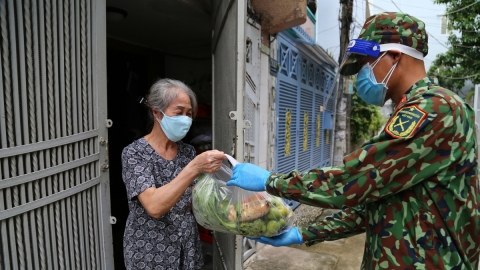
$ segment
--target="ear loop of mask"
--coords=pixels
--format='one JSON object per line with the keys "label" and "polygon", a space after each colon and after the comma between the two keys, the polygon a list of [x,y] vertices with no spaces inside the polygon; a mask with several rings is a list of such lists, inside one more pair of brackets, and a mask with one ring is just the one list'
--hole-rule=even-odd
{"label": "ear loop of mask", "polygon": [[372,68],[373,71],[373,69],[383,57],[388,52],[386,51],[381,55],[380,56],[380,57],[375,60],[372,64],[371,66]]}
{"label": "ear loop of mask", "polygon": [[395,63],[389,71],[386,76],[382,82],[383,83],[386,85],[387,84],[395,69],[398,63],[398,60],[397,63]]}
{"label": "ear loop of mask", "polygon": [[382,82],[383,83],[386,85],[388,82],[394,71],[400,60],[400,58],[392,67],[387,74]]}
{"label": "ear loop of mask", "polygon": [[[381,83],[385,84],[385,85],[387,84],[395,69],[399,61],[396,61],[398,62],[394,64],[385,77],[382,81]],[[373,69],[383,57],[387,52],[386,50],[379,58],[372,63],[372,72],[373,70]]]}

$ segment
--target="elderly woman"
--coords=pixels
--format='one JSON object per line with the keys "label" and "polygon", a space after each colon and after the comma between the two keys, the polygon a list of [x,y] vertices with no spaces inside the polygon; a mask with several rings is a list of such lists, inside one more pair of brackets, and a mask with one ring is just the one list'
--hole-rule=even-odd
{"label": "elderly woman", "polygon": [[180,81],[168,79],[160,79],[151,88],[147,100],[151,115],[155,119],[152,131],[146,136],[135,141],[124,149],[122,153],[122,176],[126,187],[130,210],[124,235],[124,261],[127,269],[199,269],[203,264],[203,260],[196,222],[191,209],[191,198],[194,181],[200,173],[213,173],[218,171],[225,157],[224,153],[216,150],[206,151],[196,157],[194,147],[179,141],[185,136],[189,129],[196,111],[197,104],[195,95],[190,88]]}

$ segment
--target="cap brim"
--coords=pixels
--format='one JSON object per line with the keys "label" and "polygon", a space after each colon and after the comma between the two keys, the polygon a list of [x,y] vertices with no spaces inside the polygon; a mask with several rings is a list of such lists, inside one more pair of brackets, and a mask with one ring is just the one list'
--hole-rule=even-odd
{"label": "cap brim", "polygon": [[347,58],[345,62],[341,65],[340,70],[340,74],[345,76],[354,75],[358,73],[362,67],[358,60],[362,58],[362,56],[360,55],[352,54],[347,57]]}

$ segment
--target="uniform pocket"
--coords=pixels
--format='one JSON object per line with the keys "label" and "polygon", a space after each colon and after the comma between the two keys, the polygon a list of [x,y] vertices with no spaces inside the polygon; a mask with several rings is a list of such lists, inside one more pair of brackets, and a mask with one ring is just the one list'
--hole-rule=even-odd
{"label": "uniform pocket", "polygon": [[434,228],[433,223],[432,213],[428,211],[424,210],[420,210],[415,216],[415,236],[417,245],[425,249],[433,249],[435,242],[435,232]]}

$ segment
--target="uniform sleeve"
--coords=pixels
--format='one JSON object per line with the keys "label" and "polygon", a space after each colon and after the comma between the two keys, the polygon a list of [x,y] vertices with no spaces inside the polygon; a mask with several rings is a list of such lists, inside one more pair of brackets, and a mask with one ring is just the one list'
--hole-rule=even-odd
{"label": "uniform sleeve", "polygon": [[126,186],[127,196],[129,200],[133,200],[140,194],[147,189],[151,187],[155,187],[155,183],[154,178],[152,173],[152,169],[151,165],[147,163],[140,153],[135,148],[131,146],[127,146],[122,152],[122,176],[125,186]]}
{"label": "uniform sleeve", "polygon": [[[382,133],[369,141],[361,148],[348,155],[344,159],[344,166],[339,166],[314,169],[306,173],[301,173],[296,170],[286,174],[274,174],[267,180],[266,189],[271,194],[295,200],[306,204],[328,208],[340,209],[376,201],[409,188],[432,176],[455,161],[452,155],[452,140],[455,133],[454,115],[450,106],[443,98],[436,96],[429,96],[414,100],[405,105],[390,119]],[[387,132],[388,127],[394,133],[400,136],[393,136]],[[417,115],[408,120],[409,113]]]}
{"label": "uniform sleeve", "polygon": [[360,205],[352,208],[347,208],[327,217],[322,221],[311,225],[306,228],[301,228],[300,231],[304,243],[308,246],[312,245],[318,242],[338,240],[339,239],[348,237],[365,232],[364,206]]}

